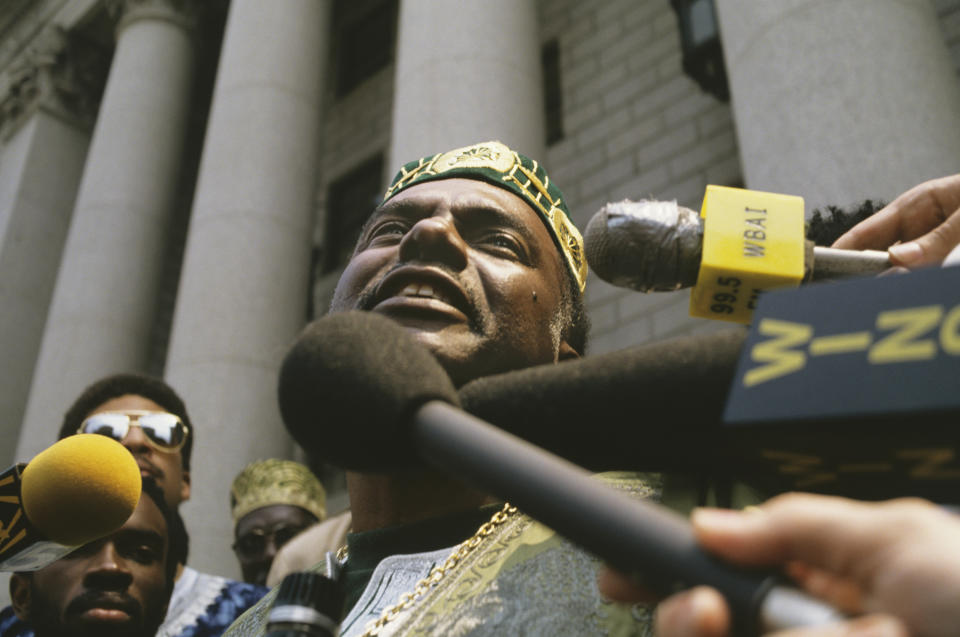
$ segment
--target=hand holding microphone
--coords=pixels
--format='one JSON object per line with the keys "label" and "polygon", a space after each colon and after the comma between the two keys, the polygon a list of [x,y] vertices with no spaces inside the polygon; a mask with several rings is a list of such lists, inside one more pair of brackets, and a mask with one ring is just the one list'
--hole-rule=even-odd
{"label": "hand holding microphone", "polygon": [[960,258],[960,174],[927,181],[906,191],[885,207],[844,234],[833,244],[834,248],[849,250],[871,249],[878,250],[888,249],[894,266],[913,268],[939,264],[949,255]]}
{"label": "hand holding microphone", "polygon": [[[694,286],[697,282],[704,240],[704,224],[699,214],[672,201],[625,201],[605,204],[591,219],[584,234],[586,256],[591,269],[604,280],[614,285],[642,292],[675,290]],[[811,242],[805,242],[805,267],[813,281],[859,275],[878,274],[891,266],[889,255],[877,250],[842,249],[813,246]]]}
{"label": "hand holding microphone", "polygon": [[802,198],[708,185],[702,215],[669,201],[627,201],[607,204],[591,219],[584,234],[586,259],[594,273],[612,284],[643,292],[673,290],[694,285],[690,315],[748,322],[757,296],[763,290],[811,281],[877,274],[892,267],[911,268],[960,262],[960,174],[924,182],[902,194],[882,210],[855,226],[828,248],[815,246],[802,237],[803,207]]}
{"label": "hand holding microphone", "polygon": [[[838,624],[802,631],[803,637],[832,637],[862,635],[910,635],[916,637],[944,637],[956,635],[960,626],[960,607],[955,603],[960,590],[960,517],[920,500],[897,500],[880,503],[866,503],[834,497],[790,493],[744,512],[709,509],[696,510],[691,518],[699,545],[726,561],[746,566],[792,565],[787,568],[810,591],[852,614],[868,614]],[[663,637],[725,637],[730,634],[728,606],[714,590],[699,588],[676,595],[662,602],[657,610],[657,634]],[[608,597],[626,602],[645,598],[643,592],[634,588],[626,578],[609,571],[601,576],[600,588]]]}
{"label": "hand holding microphone", "polygon": [[15,465],[0,475],[0,571],[28,571],[43,568],[82,545],[112,533],[121,527],[131,515],[139,502],[142,481],[136,461],[123,445],[105,436],[93,434],[80,434],[65,438],[38,454],[26,465]]}

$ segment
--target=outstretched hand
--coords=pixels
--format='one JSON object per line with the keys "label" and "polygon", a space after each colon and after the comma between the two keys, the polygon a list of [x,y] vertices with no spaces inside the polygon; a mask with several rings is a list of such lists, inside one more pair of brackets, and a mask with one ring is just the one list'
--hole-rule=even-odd
{"label": "outstretched hand", "polygon": [[[709,509],[697,509],[691,518],[697,540],[708,551],[732,563],[748,566],[780,567],[810,593],[830,602],[836,607],[858,617],[842,624],[779,632],[776,637],[820,637],[880,635],[923,637],[943,637],[960,635],[960,518],[923,500],[896,500],[883,503],[864,503],[841,498],[790,493],[743,512]],[[658,606],[656,624],[658,637],[727,637],[730,623],[729,611],[721,595],[711,588],[699,587],[670,597]],[[642,601],[649,597],[623,576],[609,570],[603,573],[598,584],[604,596],[621,601]]]}
{"label": "outstretched hand", "polygon": [[835,248],[888,250],[894,266],[913,268],[940,264],[960,242],[960,174],[927,181],[908,190],[878,212],[850,229],[833,244]]}

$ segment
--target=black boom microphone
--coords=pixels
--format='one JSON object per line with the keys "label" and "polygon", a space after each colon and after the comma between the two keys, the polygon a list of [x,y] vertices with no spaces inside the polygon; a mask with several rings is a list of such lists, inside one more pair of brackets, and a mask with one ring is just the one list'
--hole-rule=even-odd
{"label": "black boom microphone", "polygon": [[721,426],[723,411],[746,334],[743,328],[730,328],[718,332],[676,338],[565,362],[533,367],[477,379],[460,387],[459,398],[464,410],[503,429],[593,471],[632,469],[726,475],[738,465],[730,461],[737,448],[735,433]]}
{"label": "black boom microphone", "polygon": [[[415,456],[513,503],[517,507],[624,572],[641,574],[645,585],[665,595],[701,583],[721,590],[732,606],[736,623],[751,632],[837,621],[836,611],[794,589],[778,585],[773,574],[740,571],[709,556],[698,547],[685,519],[661,506],[633,499],[590,478],[588,472],[458,409],[458,396],[446,373],[435,359],[394,322],[371,313],[351,312],[326,316],[307,327],[282,363],[278,389],[280,410],[291,435],[311,454],[348,469],[381,471],[401,464],[396,459]],[[321,418],[333,426],[322,426]]]}

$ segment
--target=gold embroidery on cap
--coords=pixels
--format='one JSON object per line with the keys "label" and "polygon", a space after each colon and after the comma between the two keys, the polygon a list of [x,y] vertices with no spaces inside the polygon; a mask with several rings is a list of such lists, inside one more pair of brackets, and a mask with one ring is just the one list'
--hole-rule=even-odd
{"label": "gold embroidery on cap", "polygon": [[501,173],[509,170],[514,163],[520,161],[509,148],[499,142],[491,142],[457,149],[439,155],[432,163],[431,169],[433,173],[438,174],[457,168],[489,168]]}
{"label": "gold embroidery on cap", "polygon": [[[549,178],[544,175],[546,181],[541,181],[536,172],[539,168],[536,161],[532,159],[533,169],[523,166],[518,156],[511,151],[517,159],[509,172],[503,176],[503,181],[511,181],[521,188],[529,202],[538,209],[551,226],[563,253],[577,281],[581,291],[585,288],[587,273],[587,266],[583,253],[583,242],[581,233],[569,220],[561,208],[561,201],[552,199],[548,191]],[[518,179],[517,172],[521,173],[525,180]]]}
{"label": "gold embroidery on cap", "polygon": [[563,211],[557,208],[552,208],[548,214],[548,217],[570,267],[573,272],[582,292],[585,287],[587,272],[587,265],[583,252],[583,241],[578,229],[569,221]]}
{"label": "gold embroidery on cap", "polygon": [[391,197],[395,192],[402,189],[419,176],[439,155],[422,158],[419,161],[417,166],[408,171],[403,167],[399,170],[402,174],[400,178],[396,179],[395,183],[389,187],[384,195],[383,200],[385,201]]}

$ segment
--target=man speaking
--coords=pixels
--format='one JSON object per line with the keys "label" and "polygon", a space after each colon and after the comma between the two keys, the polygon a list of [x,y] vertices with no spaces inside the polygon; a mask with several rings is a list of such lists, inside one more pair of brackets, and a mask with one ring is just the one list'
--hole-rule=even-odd
{"label": "man speaking", "polygon": [[[487,142],[415,160],[402,167],[364,228],[335,292],[330,311],[364,310],[379,313],[397,322],[436,356],[457,387],[477,377],[574,358],[583,354],[588,328],[582,301],[586,272],[581,235],[570,221],[562,193],[538,163],[497,142]],[[620,607],[602,601],[595,582],[599,562],[527,517],[442,473],[422,466],[399,473],[347,473],[354,528],[340,554],[347,599],[342,635],[361,635],[371,624],[381,635],[420,632],[427,634],[647,634],[650,614],[643,608]],[[272,595],[233,624],[226,635],[260,635]],[[655,487],[637,475],[608,476],[615,485],[643,498],[655,495]],[[421,582],[433,570],[434,584],[428,587]]]}

